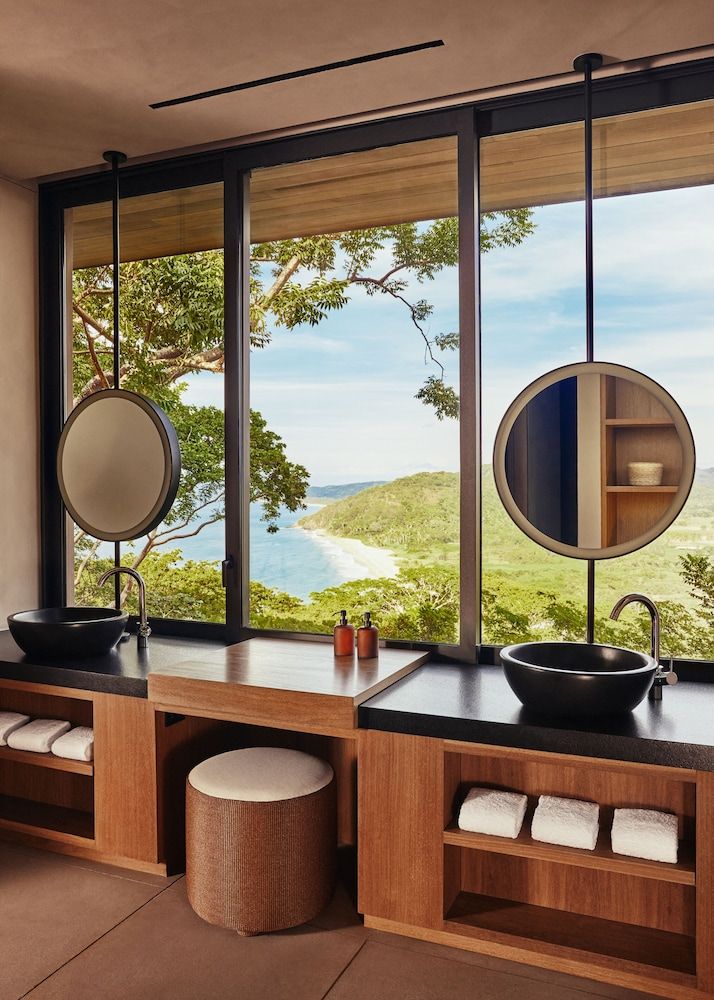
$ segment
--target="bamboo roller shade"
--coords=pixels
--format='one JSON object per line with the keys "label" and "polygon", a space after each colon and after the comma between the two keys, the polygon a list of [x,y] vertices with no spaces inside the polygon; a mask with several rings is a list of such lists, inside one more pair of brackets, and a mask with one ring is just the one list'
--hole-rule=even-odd
{"label": "bamboo roller shade", "polygon": [[[453,136],[255,170],[251,178],[251,243],[453,216],[457,210],[456,141]],[[597,197],[604,197],[714,183],[714,102],[708,101],[604,119],[594,124],[594,186]],[[567,202],[583,198],[583,126],[579,123],[488,137],[481,144],[481,195],[483,211]],[[223,186],[219,183],[122,200],[121,207],[122,260],[134,260],[223,247]],[[74,269],[111,262],[111,205],[103,203],[71,209],[70,250]]]}

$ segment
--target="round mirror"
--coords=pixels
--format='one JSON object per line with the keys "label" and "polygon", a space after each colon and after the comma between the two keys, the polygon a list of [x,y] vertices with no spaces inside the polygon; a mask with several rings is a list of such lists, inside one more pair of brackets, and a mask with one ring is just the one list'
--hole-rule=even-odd
{"label": "round mirror", "polygon": [[499,426],[494,447],[494,478],[501,501],[518,527],[545,548],[571,557],[605,559],[629,553],[652,541],[674,521],[684,505],[693,483],[695,463],[694,441],[687,421],[678,404],[661,386],[643,374],[623,366],[602,362],[572,364],[545,374],[526,388],[512,403]]}
{"label": "round mirror", "polygon": [[108,389],[92,394],[76,406],[65,423],[58,448],[57,465],[59,485],[63,500],[73,520],[88,534],[106,541],[130,540],[146,534],[162,521],[174,501],[179,483],[181,464],[179,445],[175,430],[165,413],[150,400],[136,393],[118,389]]}

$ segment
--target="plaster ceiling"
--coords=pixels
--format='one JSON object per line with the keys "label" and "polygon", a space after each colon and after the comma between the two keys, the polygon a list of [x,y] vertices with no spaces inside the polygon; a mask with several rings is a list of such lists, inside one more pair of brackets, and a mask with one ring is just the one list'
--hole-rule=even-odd
{"label": "plaster ceiling", "polygon": [[[0,0],[0,173],[22,180],[99,165],[104,148],[120,148],[135,158],[432,99],[569,73],[572,57],[583,50],[604,52],[608,62],[625,62],[714,43],[714,9],[710,0],[453,0],[362,0],[357,4],[336,0],[251,0],[63,0],[58,4],[35,0]],[[444,39],[444,47],[158,110],[147,107],[153,102],[438,38]]]}

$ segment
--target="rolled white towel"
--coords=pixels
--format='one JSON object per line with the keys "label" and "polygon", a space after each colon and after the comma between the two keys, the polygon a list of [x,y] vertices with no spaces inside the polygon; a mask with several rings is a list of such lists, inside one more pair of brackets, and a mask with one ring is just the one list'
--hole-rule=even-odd
{"label": "rolled white towel", "polygon": [[76,727],[58,738],[52,745],[51,750],[54,755],[65,758],[82,761],[91,761],[93,757],[93,729],[89,727]]}
{"label": "rolled white towel", "polygon": [[71,724],[66,721],[47,719],[37,719],[9,734],[8,745],[15,749],[48,754],[54,741],[71,728]]}
{"label": "rolled white towel", "polygon": [[613,852],[619,854],[663,862],[676,863],[678,854],[678,821],[676,815],[653,810],[626,808],[621,808],[614,811],[611,839]]}
{"label": "rolled white towel", "polygon": [[597,843],[599,824],[599,805],[591,802],[545,795],[541,795],[532,821],[531,834],[534,840],[565,846],[593,850]]}
{"label": "rolled white towel", "polygon": [[0,712],[0,746],[5,746],[9,735],[29,722],[30,717],[21,713],[13,712]]}
{"label": "rolled white towel", "polygon": [[472,788],[468,793],[460,809],[458,820],[458,828],[471,832],[475,832],[514,839],[518,837],[527,807],[527,796],[523,794],[484,788]]}

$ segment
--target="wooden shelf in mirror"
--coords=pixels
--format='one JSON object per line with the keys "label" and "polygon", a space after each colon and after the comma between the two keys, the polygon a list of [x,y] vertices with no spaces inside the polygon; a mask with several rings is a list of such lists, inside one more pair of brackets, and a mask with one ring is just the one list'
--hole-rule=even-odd
{"label": "wooden shelf in mirror", "polygon": [[0,749],[0,761],[8,761],[31,765],[89,776],[93,776],[94,770],[93,763],[59,757],[50,753],[39,753],[14,749],[3,745]]}
{"label": "wooden shelf in mirror", "polygon": [[609,493],[634,494],[676,494],[679,488],[675,485],[642,486],[626,485],[608,485],[605,490]]}
{"label": "wooden shelf in mirror", "polygon": [[[647,533],[667,511],[679,491],[683,465],[682,445],[675,425],[664,405],[642,386],[614,376],[604,375],[601,379],[601,467],[602,497],[601,506],[603,543],[610,546]],[[662,483],[658,485],[638,486],[628,484],[628,465],[633,462],[657,462],[663,465]]]}
{"label": "wooden shelf in mirror", "polygon": [[669,418],[647,417],[611,417],[605,419],[605,426],[628,428],[651,428],[674,427],[673,421]]}
{"label": "wooden shelf in mirror", "polygon": [[452,823],[444,832],[444,844],[488,852],[548,861],[571,866],[618,873],[691,886],[695,885],[695,867],[693,846],[685,841],[680,843],[679,862],[671,864],[623,856],[613,853],[609,846],[609,831],[612,817],[603,818],[600,835],[595,850],[589,851],[549,844],[533,840],[529,834],[530,823],[526,819],[518,838],[514,839],[464,831]]}
{"label": "wooden shelf in mirror", "polygon": [[550,954],[566,959],[614,964],[623,971],[652,975],[653,966],[674,982],[693,987],[695,968],[695,939],[691,936],[525,903],[467,892],[460,892],[446,915],[445,928],[456,933],[475,935],[480,939],[532,949],[535,943]]}

